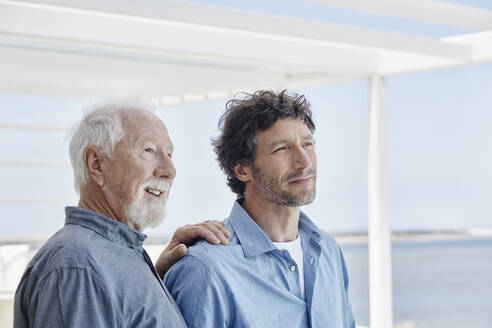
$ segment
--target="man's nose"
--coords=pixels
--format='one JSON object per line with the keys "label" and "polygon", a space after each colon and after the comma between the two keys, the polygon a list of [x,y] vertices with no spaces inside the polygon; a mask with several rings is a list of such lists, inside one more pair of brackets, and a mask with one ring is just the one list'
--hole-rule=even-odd
{"label": "man's nose", "polygon": [[312,161],[307,151],[302,147],[296,147],[295,154],[295,168],[296,170],[300,169],[311,168],[312,164]]}
{"label": "man's nose", "polygon": [[159,163],[154,172],[154,176],[158,178],[174,179],[176,175],[176,171],[173,163],[171,158],[166,154],[162,154],[160,160],[159,158]]}

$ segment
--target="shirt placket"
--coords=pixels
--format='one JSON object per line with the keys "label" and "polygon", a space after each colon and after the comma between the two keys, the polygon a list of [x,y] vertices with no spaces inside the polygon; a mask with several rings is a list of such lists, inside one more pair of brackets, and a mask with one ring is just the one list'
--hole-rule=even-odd
{"label": "shirt placket", "polygon": [[282,263],[282,267],[284,274],[287,278],[286,280],[289,282],[289,292],[290,292],[300,299],[301,299],[300,280],[298,266],[286,250],[275,250],[276,254],[279,258]]}
{"label": "shirt placket", "polygon": [[320,255],[321,253],[321,248],[319,244],[314,240],[313,240],[316,236],[311,237],[311,236],[300,234],[304,245],[303,250],[304,269],[305,295],[306,301],[308,308],[310,327],[313,327],[312,316],[312,310],[315,296],[314,294],[317,275]]}

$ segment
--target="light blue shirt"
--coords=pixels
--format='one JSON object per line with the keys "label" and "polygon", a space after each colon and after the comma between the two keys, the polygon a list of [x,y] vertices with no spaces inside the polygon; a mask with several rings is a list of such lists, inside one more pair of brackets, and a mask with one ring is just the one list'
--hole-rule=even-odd
{"label": "light blue shirt", "polygon": [[66,225],[45,243],[28,265],[16,292],[14,308],[14,328],[34,327],[47,328],[85,327],[89,328],[108,327],[161,327],[187,327],[173,299],[158,276],[149,257],[142,246],[146,236],[128,226],[94,212],[74,207],[66,207]]}
{"label": "light blue shirt", "polygon": [[[189,327],[211,328],[232,327],[263,327],[268,328],[279,327],[354,328],[355,324],[348,297],[348,276],[341,249],[330,235],[320,230],[302,211],[299,220],[299,232],[303,249],[304,277],[299,277],[297,265],[292,259],[287,251],[279,251],[271,241],[241,206],[237,200],[225,225],[232,233],[228,245],[214,245],[204,242],[199,242],[190,248],[187,255],[171,268],[165,276],[164,282],[176,300]],[[304,279],[306,301],[302,300],[299,278]]]}

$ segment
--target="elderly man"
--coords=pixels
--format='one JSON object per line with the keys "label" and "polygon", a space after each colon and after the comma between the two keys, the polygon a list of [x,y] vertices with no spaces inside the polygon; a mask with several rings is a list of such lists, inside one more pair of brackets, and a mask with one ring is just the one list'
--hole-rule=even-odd
{"label": "elderly man", "polygon": [[[65,226],[47,241],[29,263],[16,292],[14,310],[14,327],[186,327],[181,314],[169,292],[163,284],[142,244],[146,238],[143,229],[157,226],[163,218],[167,198],[176,173],[172,162],[173,146],[163,121],[140,105],[121,103],[101,106],[87,114],[73,134],[70,146],[70,155],[75,177],[75,186],[80,195],[79,207],[67,207]],[[178,229],[160,259],[159,266],[163,272],[174,261],[183,256],[187,250],[185,245],[198,237],[203,237],[214,243],[226,242],[228,233],[219,222],[206,222],[200,225],[188,226]]]}
{"label": "elderly man", "polygon": [[228,102],[227,109],[221,120],[221,133],[214,143],[219,163],[227,175],[228,186],[240,197],[234,204],[225,226],[233,233],[228,245],[210,245],[200,242],[190,248],[188,254],[170,269],[165,277],[165,283],[175,298],[189,327],[211,328],[220,327],[282,327],[297,328],[318,327],[355,328],[348,296],[348,277],[341,250],[333,238],[319,228],[300,210],[300,206],[310,204],[315,199],[315,186],[317,171],[313,132],[315,128],[309,104],[303,96],[289,95],[285,90],[279,93],[271,91],[259,91],[242,99],[234,99]]}

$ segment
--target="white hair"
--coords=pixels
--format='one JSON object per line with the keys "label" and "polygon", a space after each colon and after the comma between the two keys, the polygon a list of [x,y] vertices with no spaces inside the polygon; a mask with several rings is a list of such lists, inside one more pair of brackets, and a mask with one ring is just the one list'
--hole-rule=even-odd
{"label": "white hair", "polygon": [[122,110],[141,110],[153,112],[155,107],[149,103],[140,99],[135,100],[116,100],[95,104],[88,107],[84,110],[85,114],[81,121],[72,130],[69,150],[70,158],[74,174],[74,187],[78,194],[80,194],[80,189],[88,180],[88,172],[84,162],[83,155],[85,148],[89,146],[95,146],[106,155],[110,157],[115,147],[124,135],[124,130],[122,125],[121,114]]}

